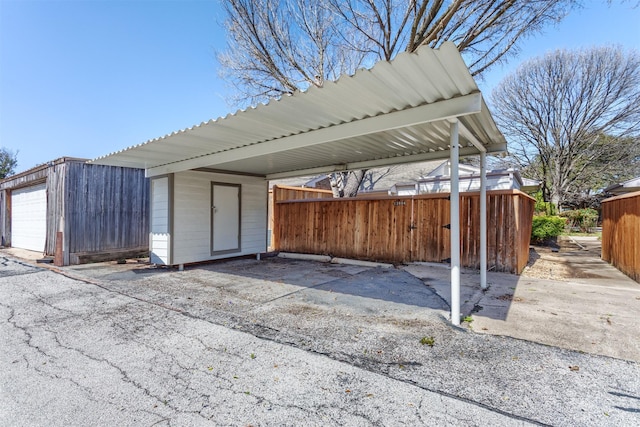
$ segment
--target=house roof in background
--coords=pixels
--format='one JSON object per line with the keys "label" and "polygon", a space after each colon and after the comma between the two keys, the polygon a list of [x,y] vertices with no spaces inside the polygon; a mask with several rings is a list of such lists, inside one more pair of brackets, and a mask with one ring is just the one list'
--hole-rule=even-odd
{"label": "house roof in background", "polygon": [[[384,167],[372,168],[368,170],[373,180],[373,185],[365,181],[365,189],[361,192],[380,191],[385,191],[399,182],[414,183],[418,181],[424,174],[425,176],[444,162],[441,160],[430,161],[395,165]],[[298,187],[314,187],[313,183],[329,176],[325,174],[319,175],[287,178],[270,181],[270,186],[275,185],[282,185]]]}
{"label": "house roof in background", "polygon": [[447,42],[435,51],[425,46],[414,53],[401,53],[392,61],[381,61],[370,70],[360,70],[351,76],[344,76],[335,82],[326,82],[323,88],[312,87],[308,90],[192,127],[95,159],[93,163],[145,168],[149,177],[191,169],[206,168],[227,172],[255,174],[271,179],[324,173],[438,159],[449,158],[450,120],[459,118],[460,156],[477,154],[481,149],[491,153],[506,152],[506,141],[497,128],[481,94],[454,44]]}
{"label": "house roof in background", "polygon": [[614,184],[604,189],[605,193],[615,194],[615,195],[628,193],[638,191],[640,191],[640,176],[639,176],[620,183]]}
{"label": "house roof in background", "polygon": [[[428,183],[445,182],[450,181],[449,160],[432,163],[436,166],[427,174],[416,175],[412,180],[397,181],[389,186],[388,188],[408,187],[417,183],[422,184]],[[508,169],[495,169],[487,171],[486,175],[488,179],[499,177],[511,177],[517,184],[517,188],[526,193],[532,193],[538,190],[540,185],[540,181],[524,178],[520,174],[519,170],[510,168]],[[479,182],[481,178],[481,171],[479,167],[467,164],[459,164],[459,178],[462,182],[464,180],[471,181],[475,180]],[[380,190],[383,188],[379,186],[376,190]]]}
{"label": "house roof in background", "polygon": [[[436,160],[438,161],[423,162],[397,165],[389,167],[375,168],[368,171],[374,182],[364,181],[364,189],[360,190],[359,195],[368,194],[376,192],[386,192],[392,188],[412,186],[419,182],[444,181],[450,180],[447,167],[448,161]],[[487,171],[487,177],[512,175],[519,185],[520,190],[527,193],[533,193],[539,189],[540,181],[521,177],[518,169],[495,169]],[[315,176],[297,177],[271,181],[269,185],[281,185],[297,187],[314,187],[314,182],[325,179],[328,175],[319,175]],[[460,164],[459,179],[480,179],[480,168],[466,164]]]}

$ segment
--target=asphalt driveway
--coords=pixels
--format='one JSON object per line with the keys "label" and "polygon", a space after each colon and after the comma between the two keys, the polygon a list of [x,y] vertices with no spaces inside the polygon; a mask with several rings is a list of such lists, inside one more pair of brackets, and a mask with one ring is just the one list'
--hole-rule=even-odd
{"label": "asphalt driveway", "polygon": [[449,325],[447,302],[422,281],[404,271],[276,259],[259,261],[244,259],[191,267],[183,271],[155,269],[143,264],[103,264],[62,269],[65,276],[5,258],[0,269],[0,330],[7,349],[0,357],[2,392],[0,396],[0,424],[75,425],[515,425],[527,424],[578,425],[637,425],[640,418],[640,366],[635,362],[577,352],[506,337],[479,334]]}
{"label": "asphalt driveway", "polygon": [[496,425],[517,425],[517,421],[487,408],[436,393],[323,356],[241,332],[187,312],[176,305],[148,300],[141,294],[123,295],[122,290],[90,284],[2,258],[0,273],[0,335],[4,344],[0,359],[0,425],[83,426],[169,425],[174,426],[218,425],[362,425],[473,424],[475,419],[487,420]]}

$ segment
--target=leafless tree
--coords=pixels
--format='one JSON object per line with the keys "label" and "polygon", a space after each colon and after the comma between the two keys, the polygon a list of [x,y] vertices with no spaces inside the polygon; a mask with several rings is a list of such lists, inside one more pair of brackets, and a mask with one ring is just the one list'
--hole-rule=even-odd
{"label": "leafless tree", "polygon": [[339,172],[333,173],[329,176],[330,180],[331,189],[333,193],[334,197],[340,198],[345,197],[354,197],[358,194],[359,188],[369,170],[356,170]]}
{"label": "leafless tree", "polygon": [[237,88],[235,103],[240,106],[262,102],[314,86],[321,87],[325,80],[335,80],[342,74],[352,72],[363,64],[366,54],[348,49],[348,44],[364,44],[363,40],[353,32],[340,33],[328,0],[224,0],[227,17],[228,49],[217,56],[223,67],[222,76]]}
{"label": "leafless tree", "polygon": [[548,23],[560,21],[576,3],[575,1],[541,0],[518,1],[474,0],[346,0],[329,0],[335,13],[341,18],[338,22],[345,24],[367,41],[366,45],[353,45],[351,49],[362,51],[377,59],[391,60],[401,49],[411,52],[424,45],[436,48],[445,41],[452,41],[467,58],[472,75],[478,75],[500,60],[507,54],[516,52],[516,44],[523,37],[539,31]]}
{"label": "leafless tree", "polygon": [[382,190],[376,186],[379,182],[389,176],[395,174],[402,167],[398,165],[394,165],[394,166],[371,169],[365,171],[364,176],[360,184],[359,191],[367,191]]}
{"label": "leafless tree", "polygon": [[568,202],[575,203],[577,195],[598,185],[606,185],[595,178],[624,175],[636,163],[640,154],[640,54],[636,51],[626,51],[618,47],[596,47],[577,51],[559,50],[524,63],[495,89],[492,96],[494,112],[500,127],[510,141],[512,154],[532,177],[542,181],[545,200],[560,206]]}
{"label": "leafless tree", "polygon": [[[437,49],[444,41],[453,41],[463,54],[473,75],[478,75],[515,52],[521,39],[541,31],[545,25],[561,20],[580,1],[576,0],[311,0],[225,0],[223,4],[227,13],[228,48],[219,55],[224,77],[237,89],[236,106],[254,104],[313,86],[322,86],[325,80],[334,80],[342,74],[355,72],[357,68],[370,65],[379,60],[390,60],[400,51],[414,51],[423,44]],[[333,181],[345,183],[355,178],[362,180],[364,173],[357,172]]]}

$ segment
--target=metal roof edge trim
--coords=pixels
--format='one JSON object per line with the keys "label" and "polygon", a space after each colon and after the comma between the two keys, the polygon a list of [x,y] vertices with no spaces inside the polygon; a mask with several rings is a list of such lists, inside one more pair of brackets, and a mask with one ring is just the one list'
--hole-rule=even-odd
{"label": "metal roof edge trim", "polygon": [[[272,98],[266,103],[262,103],[242,109],[237,110],[224,116],[199,123],[146,141],[123,148],[95,158],[88,161],[88,163],[100,163],[100,161],[112,156],[147,145],[158,143],[170,137],[186,133],[203,127],[204,126],[217,123],[239,115],[250,114],[281,103],[291,102],[293,99],[297,99],[324,89],[321,87],[310,86],[307,90],[301,91],[297,91],[290,95],[284,95],[278,98]],[[420,56],[422,52],[442,52],[446,53],[448,57],[459,57],[460,65],[467,69],[467,67],[453,42],[447,41],[435,49],[426,46],[422,46],[413,52],[400,52],[390,61],[385,60],[376,62],[371,68],[359,68],[353,73],[344,74],[340,76],[334,81],[329,81],[337,86],[341,80],[352,79],[361,74],[375,72],[376,68],[381,68],[385,66],[384,64],[394,64],[412,56]],[[474,80],[475,88],[474,92],[480,92]]]}
{"label": "metal roof edge trim", "polygon": [[[346,127],[352,129],[354,133],[337,137],[327,136],[325,141],[317,141],[309,143],[303,143],[302,146],[315,145],[329,141],[333,141],[380,131],[380,119],[384,122],[383,129],[392,129],[406,126],[407,122],[424,123],[441,120],[445,120],[450,117],[461,117],[466,115],[475,114],[482,111],[482,96],[480,91],[432,103],[390,112],[376,116],[371,116],[338,124],[300,132],[282,137],[265,140],[230,149],[203,154],[158,165],[147,168],[149,176],[160,175],[177,171],[171,169],[179,164],[190,164],[189,168],[206,159],[215,156],[219,162],[231,161],[235,159],[223,160],[219,157],[226,154],[235,158],[242,152],[249,150],[267,150],[266,145],[281,144],[285,141],[308,139],[320,133],[324,135],[336,132]],[[429,113],[434,116],[426,115],[419,120],[415,117],[417,112]],[[406,120],[403,124],[390,124],[397,120]],[[364,132],[360,128],[369,126],[375,126]],[[436,111],[443,116],[435,117]],[[253,158],[259,154],[253,154]],[[291,145],[287,149],[292,149]]]}

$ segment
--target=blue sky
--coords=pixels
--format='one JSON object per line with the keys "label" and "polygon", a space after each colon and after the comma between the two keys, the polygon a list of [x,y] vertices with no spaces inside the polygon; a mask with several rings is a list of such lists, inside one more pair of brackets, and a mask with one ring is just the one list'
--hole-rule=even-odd
{"label": "blue sky", "polygon": [[[56,1],[0,0],[0,146],[19,152],[17,172],[63,156],[92,158],[155,138],[234,111],[226,102],[232,92],[219,78],[216,52],[225,46],[224,16],[217,1]],[[582,10],[576,11],[558,26],[546,28],[545,33],[525,41],[520,54],[504,66],[498,66],[478,83],[487,96],[501,78],[527,59],[557,48],[574,48],[613,43],[640,50],[640,7],[633,9],[634,2],[614,1],[610,7],[604,1],[586,0]]]}

